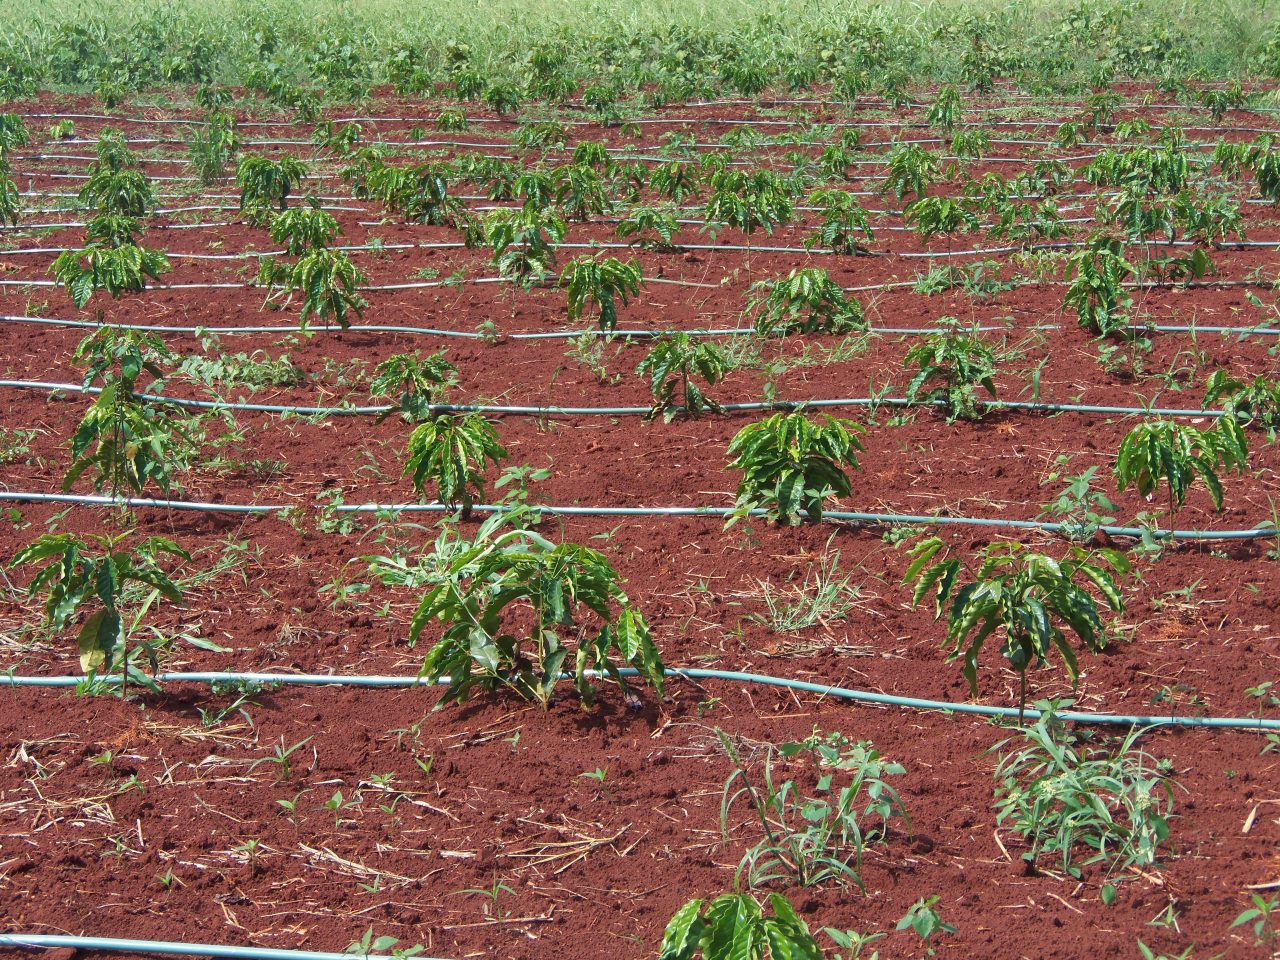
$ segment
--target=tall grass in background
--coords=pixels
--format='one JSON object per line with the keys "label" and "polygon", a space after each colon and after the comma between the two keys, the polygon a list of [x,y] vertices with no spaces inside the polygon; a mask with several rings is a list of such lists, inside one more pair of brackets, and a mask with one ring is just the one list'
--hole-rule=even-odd
{"label": "tall grass in background", "polygon": [[[466,44],[473,65],[489,73],[519,76],[532,51],[548,44],[567,50],[581,74],[629,79],[674,44],[705,35],[764,63],[830,48],[838,60],[849,46],[881,43],[874,33],[884,31],[893,61],[916,83],[958,80],[962,61],[975,39],[1022,59],[1019,76],[1087,79],[1101,61],[1119,65],[1115,79],[1169,72],[1202,80],[1280,74],[1280,3],[1273,0],[933,0],[701,0],[252,0],[49,0],[0,4],[0,73],[24,69],[43,87],[86,90],[112,74],[125,77],[133,88],[165,85],[165,58],[195,57],[209,65],[213,83],[236,84],[264,60],[263,43],[270,45],[270,57],[306,83],[310,64],[349,49],[379,83],[395,55],[409,48],[433,66],[443,59],[448,44]],[[715,62],[689,65],[711,73]]]}

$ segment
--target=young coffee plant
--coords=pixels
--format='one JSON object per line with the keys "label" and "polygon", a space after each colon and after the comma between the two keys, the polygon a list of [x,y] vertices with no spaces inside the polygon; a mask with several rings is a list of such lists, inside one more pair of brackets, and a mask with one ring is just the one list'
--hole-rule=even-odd
{"label": "young coffee plant", "polygon": [[522,102],[520,91],[512,84],[504,82],[496,82],[489,85],[484,92],[482,99],[485,104],[496,113],[498,117],[502,117],[517,110]]}
{"label": "young coffee plant", "polygon": [[315,318],[325,324],[335,323],[344,330],[350,327],[350,314],[360,315],[368,303],[358,294],[358,288],[366,282],[366,278],[345,253],[325,248],[314,248],[306,250],[294,264],[284,264],[272,258],[262,258],[258,281],[269,287],[267,302],[273,302],[282,291],[286,307],[296,294],[301,296],[300,328],[305,330],[310,319]]}
{"label": "young coffee plant", "polygon": [[286,210],[288,197],[298,186],[306,175],[306,167],[298,158],[287,155],[277,161],[263,156],[249,155],[240,158],[237,168],[236,181],[240,191],[239,207],[247,223],[260,226],[268,222],[272,212]]}
{"label": "young coffee plant", "polygon": [[322,151],[326,151],[340,158],[352,156],[359,147],[364,132],[360,122],[348,122],[340,125],[328,119],[318,122],[312,132],[312,142]]}
{"label": "young coffee plant", "polygon": [[[724,786],[721,807],[722,833],[726,842],[730,839],[729,817],[735,806],[744,800],[764,836],[747,851],[739,865],[737,878],[753,889],[780,881],[808,888],[829,881],[841,884],[852,883],[864,890],[861,872],[865,849],[886,839],[890,819],[901,818],[909,830],[911,824],[898,793],[885,778],[905,774],[905,767],[883,760],[869,742],[854,743],[839,732],[823,734],[815,731],[803,741],[768,746],[759,776],[753,776],[735,744],[722,730],[715,731],[734,768]],[[795,779],[782,780],[775,766],[779,760],[800,759],[804,781],[799,785]],[[803,790],[808,782],[815,783],[811,795]]]}
{"label": "young coffee plant", "polygon": [[565,125],[556,121],[531,121],[522,122],[515,135],[514,142],[519,146],[527,150],[535,150],[541,148],[564,149],[570,141],[569,130]]}
{"label": "young coffee plant", "polygon": [[234,115],[228,112],[217,112],[210,115],[204,125],[190,128],[188,132],[188,153],[201,185],[208,186],[224,177],[227,166],[231,163],[240,147],[240,140]]}
{"label": "young coffee plant", "polygon": [[940,167],[936,156],[916,144],[896,144],[888,156],[883,192],[890,192],[900,201],[910,195],[915,201],[923,198],[928,188],[940,175]]}
{"label": "young coffee plant", "polygon": [[581,97],[584,106],[594,114],[598,123],[603,127],[615,127],[622,123],[623,117],[620,109],[621,89],[617,84],[597,84],[587,85],[583,91]]}
{"label": "young coffee plant", "polygon": [[1247,101],[1247,96],[1239,79],[1233,79],[1224,86],[1207,87],[1198,92],[1198,101],[1209,111],[1214,122],[1220,122],[1229,110],[1238,109],[1244,106]]}
{"label": "young coffee plant", "polygon": [[155,196],[150,183],[138,166],[138,158],[127,146],[122,136],[116,131],[105,129],[99,135],[97,158],[90,166],[87,180],[76,197],[81,204],[100,213],[113,214],[136,218],[144,217],[155,205]]}
{"label": "young coffee plant", "polygon": [[1122,285],[1137,269],[1125,257],[1124,245],[1119,239],[1108,237],[1094,237],[1086,248],[1068,258],[1065,278],[1068,284],[1063,306],[1076,312],[1079,326],[1096,336],[1108,336],[1126,329],[1130,320],[1125,311],[1132,305],[1132,298]]}
{"label": "young coffee plant", "polygon": [[195,442],[171,409],[158,409],[156,404],[139,400],[121,380],[114,380],[104,387],[79,424],[70,442],[71,463],[63,479],[63,490],[69,490],[86,471],[91,474],[95,491],[109,490],[112,500],[124,493],[142,494],[148,483],[153,483],[167,496],[175,484],[174,473],[194,458]]}
{"label": "young coffee plant", "polygon": [[422,423],[411,433],[407,446],[404,475],[409,475],[419,495],[423,495],[428,481],[435,483],[438,501],[450,507],[460,507],[463,519],[469,519],[474,501],[484,496],[484,472],[486,460],[497,466],[508,454],[501,445],[494,425],[478,412],[462,415],[439,415]]}
{"label": "young coffee plant", "polygon": [[434,163],[412,167],[374,166],[365,177],[365,191],[369,198],[378,200],[389,209],[402,215],[407,222],[434,225],[454,224],[464,210],[461,201],[448,193],[450,171],[444,164]]}
{"label": "young coffee plant", "polygon": [[1246,383],[1231,376],[1227,370],[1215,370],[1207,380],[1204,399],[1202,406],[1206,408],[1216,403],[1222,403],[1224,414],[1237,420],[1243,427],[1258,426],[1265,430],[1270,440],[1274,441],[1280,426],[1280,382],[1261,375]]}
{"label": "young coffee plant", "polygon": [[325,249],[340,233],[336,219],[327,212],[312,206],[299,206],[271,215],[269,221],[269,232],[273,242],[284,245],[286,254],[293,256],[301,256],[309,250]]}
{"label": "young coffee plant", "polygon": [[591,257],[580,257],[566,264],[562,279],[568,294],[568,317],[572,322],[581,318],[589,303],[595,306],[600,330],[608,334],[615,330],[618,322],[617,307],[618,300],[625,306],[631,297],[638,297],[643,279],[639,263],[633,260],[625,263],[611,257],[599,260]]}
{"label": "young coffee plant", "polygon": [[[156,690],[156,684],[133,664],[126,643],[159,599],[181,604],[183,594],[160,565],[163,558],[168,557],[189,561],[192,556],[172,541],[161,537],[146,538],[130,550],[123,547],[127,532],[111,537],[93,536],[87,541],[71,534],[43,534],[13,557],[10,568],[44,563],[28,587],[29,597],[45,594],[45,622],[52,630],[63,630],[82,612],[89,612],[77,635],[81,667],[92,676],[123,665],[123,684],[134,682]],[[157,668],[155,648],[143,645],[153,671]],[[126,617],[126,606],[134,608],[131,622]],[[138,591],[150,591],[139,600]]]}
{"label": "young coffee plant", "polygon": [[395,407],[380,415],[379,421],[398,411],[407,422],[422,422],[433,416],[432,406],[442,400],[445,392],[457,382],[457,368],[445,358],[445,351],[436,352],[424,358],[417,350],[410,354],[394,354],[374,368],[370,384],[371,396],[383,398],[398,398]]}
{"label": "young coffee plant", "polygon": [[628,687],[619,668],[632,667],[661,694],[664,668],[642,613],[630,604],[617,572],[601,552],[572,543],[554,544],[530,529],[501,530],[505,517],[498,515],[485,522],[474,542],[458,540],[447,528],[436,544],[437,568],[411,622],[409,641],[415,644],[432,621],[440,621],[445,629],[425,658],[421,673],[431,681],[449,677],[441,704],[466,700],[473,690],[509,690],[549,708],[566,669],[585,709],[594,703],[596,689],[588,673],[596,671],[614,680],[627,695]]}
{"label": "young coffee plant", "polygon": [[30,141],[30,136],[22,116],[16,113],[0,113],[0,160],[5,159],[16,148],[26,146]]}
{"label": "young coffee plant", "polygon": [[491,250],[493,263],[501,277],[523,285],[530,285],[543,281],[554,267],[556,260],[555,246],[564,240],[566,224],[551,212],[526,206],[522,209],[493,211],[483,222],[483,242]]}
{"label": "young coffee plant", "polygon": [[91,241],[86,247],[76,250],[67,250],[59,254],[50,269],[55,281],[66,290],[77,308],[83,308],[97,291],[105,291],[115,300],[126,292],[142,292],[148,283],[171,269],[169,261],[163,252],[148,249],[132,243],[125,243],[119,246],[108,246],[99,241]]}
{"label": "young coffee plant", "polygon": [[19,191],[11,176],[11,170],[7,159],[2,151],[0,151],[0,226],[17,226],[21,213],[21,200]]}
{"label": "young coffee plant", "polygon": [[653,166],[648,185],[660,197],[677,204],[683,203],[686,198],[697,195],[701,187],[701,182],[696,165],[681,161],[672,161]]}
{"label": "young coffee plant", "polygon": [[1218,471],[1231,470],[1241,473],[1247,464],[1247,442],[1239,420],[1233,416],[1219,417],[1213,428],[1204,431],[1169,420],[1148,421],[1133,428],[1121,441],[1113,471],[1120,492],[1133,485],[1142,496],[1151,500],[1161,480],[1167,482],[1169,511],[1173,513],[1184,505],[1187,493],[1197,476],[1209,492],[1216,510],[1222,511],[1224,494]]}
{"label": "young coffee plant", "polygon": [[932,334],[909,349],[904,360],[904,367],[916,366],[918,371],[907,386],[906,396],[909,403],[940,403],[946,412],[948,423],[957,419],[978,420],[984,413],[976,395],[977,388],[981,387],[994,399],[996,395],[994,377],[996,370],[995,354],[990,345],[976,333],[963,333],[954,318],[942,318],[941,324],[951,326],[944,332]]}
{"label": "young coffee plant", "polygon": [[944,541],[934,536],[915,545],[903,583],[915,582],[912,603],[914,608],[932,591],[935,621],[946,615],[948,629],[944,644],[949,660],[963,659],[963,671],[973,696],[977,696],[979,656],[986,641],[995,632],[1003,636],[1001,652],[1020,677],[1019,724],[1023,721],[1027,699],[1027,672],[1046,663],[1056,651],[1073,683],[1078,677],[1078,659],[1063,629],[1072,631],[1090,653],[1102,650],[1109,640],[1093,590],[1114,613],[1122,614],[1125,604],[1115,577],[1127,574],[1131,566],[1122,553],[1105,548],[1091,553],[1074,546],[1061,561],[1015,542],[990,544],[979,554],[977,573],[970,573],[961,558],[947,556]]}
{"label": "young coffee plant", "polygon": [[766,916],[760,903],[749,893],[725,893],[708,902],[698,899],[690,900],[673,915],[664,932],[659,960],[773,960],[822,960],[824,954],[805,922],[781,893],[770,893],[768,899],[774,915]]}
{"label": "young coffee plant", "polygon": [[950,140],[951,151],[956,157],[971,160],[981,159],[989,150],[992,135],[987,131],[982,129],[955,131]]}
{"label": "young coffee plant", "polygon": [[681,249],[675,239],[680,231],[680,225],[673,214],[649,207],[637,207],[626,217],[620,220],[615,230],[616,236],[634,246],[662,252],[672,252]]}
{"label": "young coffee plant", "polygon": [[945,236],[949,251],[955,233],[974,231],[978,225],[978,217],[963,202],[948,197],[927,196],[911,201],[903,210],[903,220],[915,230],[923,242],[927,243],[937,235]]}
{"label": "young coffee plant", "polygon": [[470,123],[464,111],[455,109],[441,110],[437,116],[434,125],[437,130],[443,132],[466,132],[470,127]]}
{"label": "young coffee plant", "polygon": [[926,122],[931,126],[949,133],[959,124],[963,113],[963,101],[961,96],[954,86],[949,84],[940,87],[926,117]]}
{"label": "young coffee plant", "polygon": [[613,211],[613,202],[605,188],[605,183],[596,169],[584,162],[559,167],[552,171],[552,196],[557,209],[567,220],[585,222],[596,216],[602,216]]}
{"label": "young coffee plant", "polygon": [[808,250],[821,249],[848,256],[866,256],[872,253],[863,241],[870,242],[875,238],[867,214],[854,196],[844,190],[822,189],[813,192],[808,199],[809,204],[819,207],[822,220],[812,236],[803,242]]}
{"label": "young coffee plant", "polygon": [[819,268],[793,269],[785,279],[759,281],[751,286],[745,314],[754,317],[754,326],[759,336],[784,335],[792,333],[842,333],[866,329],[866,320],[861,303],[855,298],[846,296],[842,288],[830,278],[826,270]]}
{"label": "young coffee plant", "polygon": [[125,391],[135,393],[138,378],[145,372],[153,378],[153,391],[159,393],[159,382],[165,378],[176,357],[159,335],[137,330],[103,325],[81,340],[73,354],[73,361],[85,365],[84,387],[88,387],[100,379],[105,386],[118,381]]}
{"label": "young coffee plant", "polygon": [[856,455],[865,449],[858,437],[866,431],[859,423],[825,416],[816,424],[800,412],[777,414],[743,428],[729,444],[728,452],[733,458],[729,467],[744,472],[736,493],[735,511],[727,520],[726,527],[749,515],[752,510],[763,509],[768,519],[788,525],[800,522],[802,514],[809,522],[820,522],[826,500],[848,496],[851,490],[850,480],[843,467],[861,468]]}
{"label": "young coffee plant", "polygon": [[731,226],[743,232],[749,244],[753,234],[761,229],[770,234],[775,227],[790,220],[793,209],[790,190],[778,175],[770,171],[759,171],[749,174],[726,168],[713,173],[709,181],[712,191],[705,206],[704,218],[711,232],[718,226]]}
{"label": "young coffee plant", "polygon": [[[1101,864],[1109,888],[1111,879],[1154,864],[1169,835],[1169,822],[1173,815],[1174,784],[1167,778],[1168,765],[1136,746],[1145,729],[1133,728],[1115,745],[1091,743],[1087,736],[1072,732],[1056,714],[1055,705],[1041,701],[1039,719],[1012,739],[1001,742],[988,751],[1001,756],[994,772],[996,821],[999,826],[1011,830],[1029,845],[1022,858],[1034,866],[1044,865],[1079,880],[1085,867]],[[1112,886],[1103,897],[1115,894]]]}
{"label": "young coffee plant", "polygon": [[113,249],[126,246],[136,246],[143,231],[141,223],[135,218],[120,214],[99,213],[86,221],[85,228],[85,237],[87,244]]}
{"label": "young coffee plant", "polygon": [[723,412],[719,404],[705,394],[702,388],[691,379],[696,376],[710,386],[719,384],[732,367],[731,359],[722,347],[704,338],[695,338],[681,331],[664,335],[654,341],[649,353],[636,368],[636,374],[649,377],[654,404],[646,419],[651,419],[660,413],[668,423],[682,414],[695,418],[704,412]]}

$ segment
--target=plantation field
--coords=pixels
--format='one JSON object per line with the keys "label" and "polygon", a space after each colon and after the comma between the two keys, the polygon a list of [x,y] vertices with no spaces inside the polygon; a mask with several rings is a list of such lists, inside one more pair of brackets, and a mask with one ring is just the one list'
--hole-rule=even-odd
{"label": "plantation field", "polygon": [[[221,49],[216,74],[131,86],[9,67],[0,118],[0,670],[0,897],[5,931],[426,957],[729,957],[686,903],[736,892],[741,939],[755,902],[779,921],[744,957],[1267,957],[1280,950],[1280,659],[1277,483],[1280,128],[1260,34],[1248,67],[1187,41],[1198,78],[1116,57],[1130,72],[1030,91],[984,35],[948,74],[853,78],[821,63],[799,83],[727,69],[719,87],[597,84],[534,56],[523,86],[503,80],[501,44],[452,49],[415,82],[349,67],[327,99],[294,78],[243,77],[239,48]],[[930,6],[915,36],[948,21]]]}

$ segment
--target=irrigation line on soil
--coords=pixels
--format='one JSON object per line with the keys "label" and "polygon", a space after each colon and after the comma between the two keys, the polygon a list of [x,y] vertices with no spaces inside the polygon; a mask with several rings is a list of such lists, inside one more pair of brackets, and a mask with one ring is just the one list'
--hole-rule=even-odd
{"label": "irrigation line on soil", "polygon": [[[1067,164],[1099,159],[1101,152],[1067,154],[1055,156],[1008,156],[985,154],[978,158],[944,153],[934,157],[941,162],[961,162],[1002,163],[1031,165],[1042,160]],[[449,140],[390,141],[375,139],[364,142],[367,146],[401,148],[448,148],[464,150],[522,149],[512,141],[478,142]],[[691,149],[720,150],[756,156],[770,149],[781,150],[788,148],[826,146],[820,141],[734,145],[711,143],[688,143]],[[676,158],[657,154],[665,145],[638,145],[604,146],[605,152],[620,161],[668,162]],[[44,161],[94,163],[98,158],[94,156],[40,152],[17,155],[14,160],[36,163]],[[195,162],[185,157],[151,157],[138,157],[139,164],[187,166],[195,166]],[[887,155],[857,157],[847,160],[846,167],[869,166],[888,166],[889,160]],[[275,146],[314,145],[313,141],[282,140],[278,141],[257,141],[258,145]],[[1189,143],[1182,145],[1186,153],[1205,153],[1217,145]],[[572,149],[567,146],[559,148],[542,148],[545,154],[572,155]],[[325,174],[311,174],[308,179],[325,179]],[[889,145],[881,143],[867,143],[863,147]],[[854,176],[852,180],[873,179],[865,176]],[[942,141],[906,141],[917,144]],[[39,171],[34,172],[24,169],[30,175],[40,176]],[[733,165],[746,165],[747,161],[735,161]],[[993,140],[988,143],[1010,143],[1002,140]]]}
{"label": "irrigation line on soil", "polygon": [[[393,405],[346,406],[313,406],[179,398],[138,392],[135,397],[146,402],[201,409],[264,412],[305,416],[345,416],[380,415],[398,409]],[[1169,417],[1216,418],[1225,415],[1222,409],[1135,407],[1024,401],[1004,401],[981,398],[976,401],[989,411],[1014,410],[1034,412],[1153,416]],[[533,417],[647,415],[653,413],[653,406],[585,407],[436,403],[429,405],[432,413],[480,413]],[[860,397],[856,398],[824,398],[726,403],[720,405],[724,411],[732,412],[847,407],[944,407],[945,400],[916,400],[900,397]],[[0,380],[0,388],[100,394],[102,388],[70,383],[40,381]]]}
{"label": "irrigation line on soil", "polygon": [[[857,702],[914,709],[1005,718],[1018,718],[1018,708],[900,696],[755,673],[701,668],[666,668],[663,672],[667,678],[755,683]],[[435,682],[419,676],[256,673],[251,672],[166,672],[153,677],[159,683],[183,683],[249,682],[291,684],[309,686],[347,686],[373,688],[394,688],[445,685],[452,681],[446,676]],[[1055,715],[1061,719],[1081,723],[1136,726],[1174,726],[1253,730],[1280,730],[1280,720],[1248,717],[1213,717],[1129,715],[1062,710]],[[83,675],[55,676],[25,676],[0,673],[0,686],[27,687],[73,687],[90,679]],[[108,675],[95,678],[104,683],[121,683],[120,675]],[[606,673],[590,669],[585,672],[592,679],[607,679]],[[1042,712],[1029,706],[1024,712],[1029,719],[1038,719]],[[639,676],[636,668],[620,668],[623,676]]]}
{"label": "irrigation line on soil", "polygon": [[[1042,250],[1082,249],[1088,247],[1087,242],[1062,241],[1028,246],[1012,246],[939,251],[884,253],[874,255],[891,258],[934,260]],[[800,247],[765,246],[722,244],[681,244],[682,249],[716,252],[778,253],[837,255],[833,251]],[[219,289],[262,289],[251,284],[243,283],[185,283],[148,285],[147,290]],[[363,285],[356,288],[361,291],[395,290],[457,286],[456,280],[433,281]],[[634,244],[599,242],[585,243],[558,243],[557,249],[618,250],[634,251]],[[1280,249],[1280,241],[1239,241],[1221,245],[1216,249]],[[40,279],[22,280],[0,279],[0,286],[23,287],[54,287],[63,285],[56,281]],[[467,245],[460,241],[418,244],[417,249],[461,249]],[[1196,243],[1189,241],[1175,241],[1165,246],[1196,247]],[[498,278],[487,278],[485,282],[508,282]]]}
{"label": "irrigation line on soil", "polygon": [[[298,505],[272,504],[236,504],[187,501],[14,491],[0,491],[0,501],[168,509],[212,513],[265,514],[290,510]],[[880,525],[961,526],[1005,528],[1071,535],[1075,529],[1073,525],[1056,522],[956,516],[936,516],[834,511],[823,511],[823,521],[842,521]],[[733,507],[630,507],[560,506],[539,504],[534,507],[536,512],[552,516],[587,517],[725,517],[738,512]],[[1140,538],[1145,534],[1158,539],[1206,541],[1223,540],[1280,539],[1280,528],[1263,526],[1247,529],[1209,530],[1204,529],[1186,530],[1100,525],[1098,529],[1110,536]],[[452,513],[457,508],[437,503],[369,503],[336,505],[330,509],[337,513]],[[501,513],[511,508],[503,504],[475,504],[470,509],[482,513]],[[768,512],[763,509],[748,510],[749,517],[764,517]]]}
{"label": "irrigation line on soil", "polygon": [[[395,334],[399,333],[454,338],[488,340],[495,336],[500,340],[576,339],[586,335],[617,339],[662,337],[676,332],[684,332],[691,336],[749,336],[757,333],[753,327],[707,328],[680,331],[673,329],[638,329],[618,328],[609,332],[590,327],[583,330],[501,334],[492,335],[473,332],[401,325],[353,324],[345,329],[328,325],[310,326],[308,330],[315,333],[369,332]],[[95,321],[9,315],[0,315],[0,322],[96,329],[103,326],[152,332],[192,335],[206,334],[274,334],[300,332],[298,325],[216,326],[175,326],[158,324],[100,323]],[[1250,327],[1194,324],[1144,324],[1137,327],[1141,332],[1182,333],[1214,333],[1226,335],[1280,335],[1280,327],[1254,326]],[[892,335],[929,335],[948,332],[950,327],[893,327],[873,326],[864,331],[871,334]],[[1013,332],[1063,330],[1060,324],[1041,324],[1014,328],[1004,325],[989,324],[964,328],[975,332]],[[842,288],[847,292],[878,290],[902,285],[896,283]],[[467,283],[496,282],[497,278],[474,278]]]}
{"label": "irrigation line on soil", "polygon": [[[80,936],[9,933],[0,935],[0,948],[62,949],[221,958],[228,960],[395,960],[394,957],[375,954],[360,955],[355,959],[351,953],[323,952],[268,948],[249,945],[224,945],[91,936]],[[442,960],[421,956],[416,960]]]}

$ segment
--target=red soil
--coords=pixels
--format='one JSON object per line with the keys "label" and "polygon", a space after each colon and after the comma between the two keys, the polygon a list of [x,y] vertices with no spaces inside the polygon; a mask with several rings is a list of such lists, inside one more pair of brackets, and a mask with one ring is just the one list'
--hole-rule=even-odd
{"label": "red soil", "polygon": [[[176,687],[132,701],[25,689],[0,694],[0,916],[6,929],[340,950],[371,926],[439,957],[651,957],[667,919],[687,899],[730,890],[750,829],[720,837],[720,790],[730,769],[712,730],[772,743],[838,729],[906,766],[899,787],[912,819],[864,862],[865,893],[832,887],[786,891],[811,926],[891,933],[877,945],[886,959],[920,955],[918,939],[891,929],[914,901],[932,894],[957,933],[939,942],[948,958],[1136,957],[1136,939],[1173,954],[1194,941],[1198,955],[1264,956],[1243,929],[1227,930],[1255,886],[1280,878],[1276,759],[1257,733],[1153,730],[1144,746],[1172,763],[1178,817],[1160,867],[1127,877],[1112,907],[1098,901],[1103,872],[1091,867],[1081,883],[1028,869],[1019,839],[994,825],[991,748],[1010,733],[977,719],[858,706],[740,684],[671,682],[664,700],[645,689],[633,711],[610,689],[591,713],[567,698],[547,712],[505,698],[434,711],[436,692],[277,688],[212,727],[199,714],[231,702],[203,687]],[[965,681],[938,649],[942,630],[900,584],[906,561],[876,527],[840,525],[786,529],[700,518],[626,520],[548,520],[548,531],[604,550],[649,618],[666,663],[767,673],[903,695],[965,701]],[[423,656],[404,641],[415,597],[370,581],[363,557],[386,551],[385,537],[430,547],[434,516],[324,533],[311,512],[298,529],[281,519],[139,510],[138,531],[171,536],[198,554],[190,572],[227,559],[230,568],[155,622],[225,647],[217,654],[176,641],[165,668],[414,674]],[[1245,715],[1264,708],[1246,689],[1280,679],[1274,542],[1180,545],[1138,566],[1128,586],[1127,640],[1083,661],[1077,704],[1105,712]],[[1135,417],[1009,413],[955,425],[930,412],[879,411],[847,509],[1033,519],[1061,487],[1046,480],[1063,454],[1076,474],[1093,465],[1121,523],[1161,506],[1112,488],[1113,452]],[[944,315],[1008,327],[1000,397],[1027,399],[1024,374],[1043,359],[1041,398],[1052,401],[1197,407],[1211,370],[1276,374],[1271,339],[1159,333],[1136,381],[1101,372],[1093,343],[1060,308],[1061,285],[1004,292],[990,304],[900,290],[861,295],[875,326],[928,326]],[[535,494],[552,504],[729,506],[736,481],[723,449],[748,416],[671,423],[600,416],[500,420],[510,462],[552,467]],[[296,390],[223,393],[273,403],[369,402],[343,379],[399,351],[447,349],[462,378],[452,397],[516,404],[646,406],[648,385],[632,372],[644,345],[612,345],[608,383],[565,355],[566,340],[475,342],[356,331],[279,344],[271,335],[223,336],[224,350],[287,352],[312,380]],[[185,476],[183,497],[231,503],[295,503],[307,512],[321,491],[340,491],[346,503],[413,501],[413,489],[399,475],[408,428],[395,418],[339,417],[316,422],[245,413],[238,461],[282,461],[267,481],[245,469]],[[738,325],[750,282],[812,263],[851,287],[912,278],[927,267],[913,234],[881,232],[869,258],[708,251],[636,254],[647,276],[711,284],[710,288],[652,285],[622,313],[624,326],[681,329]],[[366,321],[471,331],[488,318],[504,333],[568,329],[562,291],[472,286],[370,292]],[[3,427],[38,431],[2,473],[8,490],[57,491],[86,397],[2,389]],[[102,306],[110,321],[229,326],[292,322],[297,310],[261,311],[262,291],[158,289]],[[753,619],[764,610],[760,581],[797,585],[827,548],[862,590],[847,619],[787,636]],[[865,396],[869,383],[906,387],[902,358],[914,338],[878,336],[840,364],[794,368],[776,383],[781,399]],[[1274,517],[1277,450],[1255,433],[1248,475],[1229,478],[1222,514],[1197,490],[1176,518],[1177,527],[1247,528]],[[77,381],[71,354],[83,331],[0,322],[0,376]],[[12,593],[2,616],[3,668],[21,674],[78,672],[73,642],[30,629],[39,613]],[[1240,287],[1146,290],[1138,306],[1162,323],[1253,324],[1261,318]],[[453,249],[354,255],[373,285],[408,281],[419,270],[491,276],[484,252]],[[0,531],[0,555],[10,556],[42,529],[98,532],[111,522],[101,510],[19,505]],[[146,242],[178,252],[233,252],[268,247],[265,233],[241,226],[169,231],[157,223]],[[356,213],[340,215],[347,242],[453,241],[452,230],[388,224],[366,229]],[[0,313],[73,317],[60,290],[0,286]],[[1278,273],[1274,249],[1214,252],[1220,280]],[[178,260],[166,283],[234,282],[243,263]],[[1018,679],[991,650],[978,695],[985,703],[1012,704]],[[0,254],[4,280],[44,279],[50,257]],[[764,374],[739,371],[713,395],[726,402],[761,398]],[[22,188],[76,190],[48,177],[51,160],[18,165]],[[997,530],[942,528],[952,546],[969,552],[1005,535]],[[1280,239],[1269,208],[1248,207],[1249,239]],[[1056,671],[1032,674],[1036,696],[1072,694]],[[611,224],[573,225],[571,241],[611,240]],[[370,113],[434,116],[434,109],[387,100]],[[797,246],[807,231],[791,227],[755,244]],[[304,740],[288,772],[262,759]],[[370,584],[348,602],[334,602],[333,582]],[[837,341],[814,336],[779,349],[792,356]],[[39,240],[40,246],[77,243],[74,228]],[[205,396],[199,385],[172,383],[168,395]],[[742,116],[747,108],[719,108],[689,116]],[[1178,927],[1152,925],[1172,903]],[[131,136],[154,135],[154,127],[117,123]],[[376,124],[379,136],[405,132],[411,124]],[[481,128],[489,138],[511,135],[507,124]],[[645,144],[668,130],[646,126]],[[373,779],[394,773],[390,793]]]}

